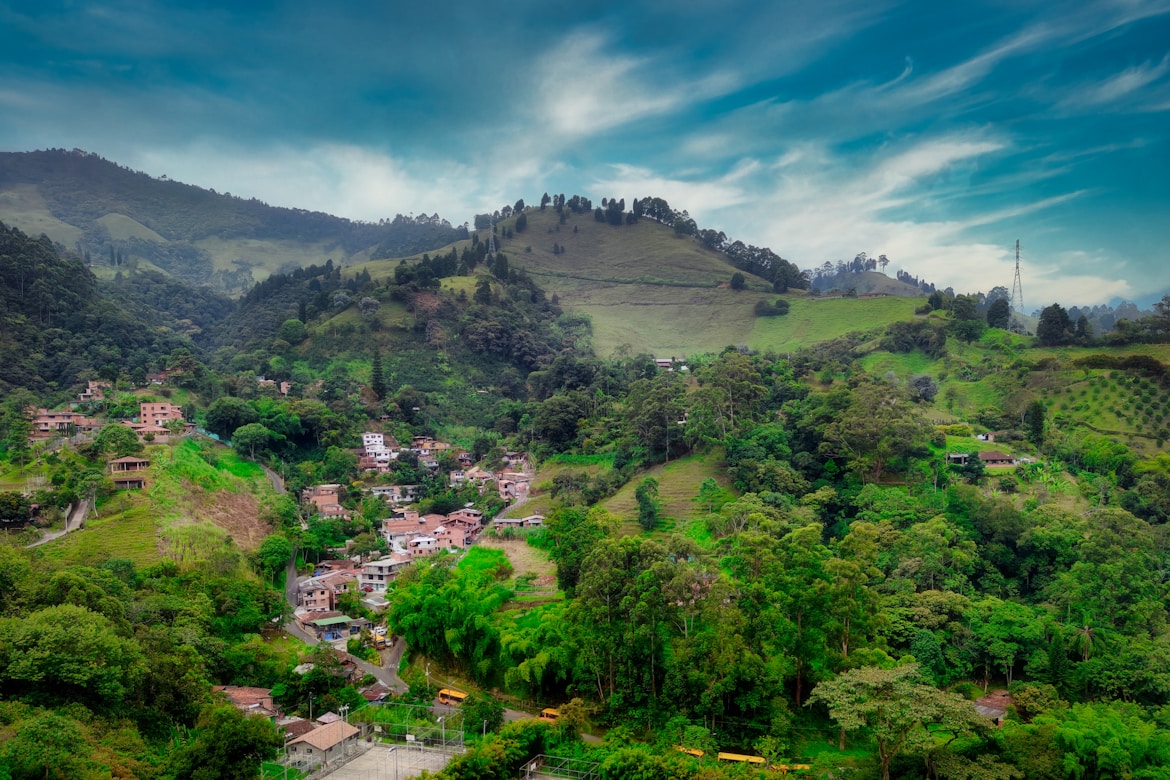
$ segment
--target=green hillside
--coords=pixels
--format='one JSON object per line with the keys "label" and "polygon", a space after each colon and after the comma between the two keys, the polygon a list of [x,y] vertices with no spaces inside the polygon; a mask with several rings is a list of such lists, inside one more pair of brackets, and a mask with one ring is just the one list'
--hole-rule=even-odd
{"label": "green hillside", "polygon": [[434,248],[467,234],[438,217],[396,218],[375,223],[358,222],[318,212],[269,206],[255,199],[245,199],[134,171],[82,151],[51,150],[25,153],[0,153],[0,220],[35,236],[45,234],[54,242],[85,255],[96,268],[156,268],[185,280],[212,285],[224,292],[242,293],[277,270],[323,263],[329,259],[343,264],[373,256],[403,255]]}
{"label": "green hillside", "polygon": [[[680,357],[720,350],[729,345],[746,345],[753,349],[793,350],[837,337],[849,331],[869,329],[912,317],[917,299],[901,297],[815,300],[799,289],[777,296],[766,279],[736,270],[725,254],[707,249],[693,237],[676,235],[671,228],[649,219],[618,226],[596,221],[591,213],[575,214],[566,209],[564,223],[554,209],[526,211],[527,228],[517,234],[515,217],[499,222],[499,247],[513,267],[522,268],[567,311],[588,315],[592,322],[594,347],[598,355],[609,356],[625,346],[631,352]],[[378,260],[353,266],[353,273],[369,272],[375,279],[391,276],[401,260]],[[780,317],[757,317],[754,308],[759,301],[773,301],[781,297],[791,302],[790,314]],[[444,280],[444,289],[474,291],[474,279],[452,278]],[[728,282],[739,271],[745,276],[745,290],[732,290]],[[471,242],[459,242],[435,251],[439,254],[466,248]],[[890,279],[892,286],[907,287]]]}

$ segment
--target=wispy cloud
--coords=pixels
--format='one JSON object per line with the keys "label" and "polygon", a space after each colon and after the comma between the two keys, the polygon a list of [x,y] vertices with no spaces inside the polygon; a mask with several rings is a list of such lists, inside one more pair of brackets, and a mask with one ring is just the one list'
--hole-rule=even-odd
{"label": "wispy cloud", "polygon": [[1079,85],[1074,93],[1063,101],[1062,106],[1076,108],[1097,107],[1122,101],[1132,96],[1136,92],[1161,79],[1170,69],[1170,54],[1157,63],[1147,62],[1141,65],[1128,68],[1102,81],[1086,85]]}
{"label": "wispy cloud", "polygon": [[630,56],[607,48],[606,39],[601,33],[591,32],[574,32],[550,48],[538,63],[537,109],[535,117],[537,123],[563,138],[572,139],[597,133],[647,117],[667,113],[695,101],[709,99],[732,90],[737,83],[729,72],[714,73],[692,80],[661,82],[656,76],[652,61],[648,58]]}

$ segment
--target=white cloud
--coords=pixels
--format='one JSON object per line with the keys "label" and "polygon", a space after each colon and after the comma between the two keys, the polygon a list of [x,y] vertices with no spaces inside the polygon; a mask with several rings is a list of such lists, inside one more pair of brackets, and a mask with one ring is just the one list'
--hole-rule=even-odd
{"label": "white cloud", "polygon": [[[1010,286],[1014,270],[1014,235],[992,243],[986,237],[1009,230],[1006,226],[1027,215],[1054,208],[1085,194],[1077,190],[1038,200],[1021,202],[978,209],[963,205],[961,219],[937,215],[951,210],[936,208],[940,202],[961,198],[967,189],[964,169],[998,153],[1011,151],[1004,139],[956,134],[920,140],[895,148],[881,149],[859,162],[841,157],[822,145],[807,143],[784,153],[773,166],[751,163],[717,179],[703,182],[684,181],[640,168],[619,166],[613,179],[601,183],[609,192],[663,195],[677,208],[687,208],[701,225],[722,228],[729,236],[772,248],[801,267],[815,267],[827,260],[850,259],[858,252],[883,253],[893,260],[890,274],[901,268],[921,278],[964,292],[986,291],[997,285]],[[1067,255],[1052,256],[1027,247],[1025,267],[1025,293],[1041,289],[1054,300],[1080,304],[1104,303],[1117,296],[1133,296],[1133,287],[1119,275],[1108,278],[1095,269],[1117,269],[1118,264]]]}
{"label": "white cloud", "polygon": [[567,139],[591,135],[647,117],[668,113],[696,100],[707,99],[727,92],[735,88],[735,80],[728,72],[716,72],[697,80],[666,83],[655,77],[654,63],[649,59],[606,51],[606,39],[596,32],[575,32],[551,47],[538,63],[537,106],[534,119],[555,135]]}
{"label": "white cloud", "polygon": [[476,197],[465,185],[474,178],[468,168],[456,162],[430,163],[421,168],[381,152],[352,145],[321,144],[305,148],[275,147],[262,149],[226,148],[218,143],[197,143],[183,149],[153,149],[140,152],[136,159],[124,160],[133,168],[243,197],[254,197],[272,205],[316,210],[360,220],[375,221],[398,214],[437,213],[456,224],[471,219]]}
{"label": "white cloud", "polygon": [[1076,92],[1064,101],[1063,105],[1070,107],[1095,107],[1120,101],[1162,78],[1170,68],[1170,54],[1156,64],[1149,62],[1125,70],[1095,84],[1079,87]]}

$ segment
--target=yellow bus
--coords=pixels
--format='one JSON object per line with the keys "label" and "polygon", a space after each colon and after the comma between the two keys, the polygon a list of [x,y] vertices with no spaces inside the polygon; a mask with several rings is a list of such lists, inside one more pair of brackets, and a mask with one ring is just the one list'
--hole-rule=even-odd
{"label": "yellow bus", "polygon": [[736,762],[756,764],[766,764],[766,760],[763,757],[722,752],[718,752],[718,759],[722,761]]}
{"label": "yellow bus", "polygon": [[556,709],[551,707],[542,709],[539,715],[539,719],[547,720],[555,723],[559,717],[559,711]]}
{"label": "yellow bus", "polygon": [[704,757],[704,750],[689,748],[682,746],[675,746],[676,750],[685,754],[698,758]]}
{"label": "yellow bus", "polygon": [[454,689],[448,689],[444,688],[439,691],[438,695],[438,699],[441,704],[456,706],[462,704],[468,696],[468,694]]}

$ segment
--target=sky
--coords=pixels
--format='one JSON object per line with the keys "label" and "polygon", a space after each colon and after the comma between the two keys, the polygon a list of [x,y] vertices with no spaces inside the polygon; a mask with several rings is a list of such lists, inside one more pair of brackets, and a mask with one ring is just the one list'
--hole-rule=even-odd
{"label": "sky", "polygon": [[456,225],[521,198],[534,204],[544,192],[625,198],[656,196],[733,239],[770,248],[803,269],[867,253],[888,255],[890,266],[962,293],[1013,287],[1015,241],[1019,239],[1025,310],[1132,300],[1146,306],[1170,291],[1170,0],[887,2],[881,0],[534,2],[205,2],[0,0],[0,151],[77,147],[141,171],[268,202],[374,221],[400,214],[438,213]]}

